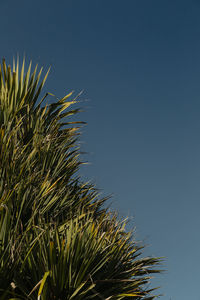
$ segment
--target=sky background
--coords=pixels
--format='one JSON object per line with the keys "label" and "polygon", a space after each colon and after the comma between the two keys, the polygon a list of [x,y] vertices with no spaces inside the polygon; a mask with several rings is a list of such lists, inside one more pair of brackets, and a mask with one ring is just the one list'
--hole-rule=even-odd
{"label": "sky background", "polygon": [[84,158],[92,164],[82,167],[80,172],[85,178],[92,179],[104,194],[113,194],[112,207],[118,210],[121,216],[132,218],[129,227],[136,226],[136,238],[146,244],[145,255],[166,256],[163,268],[167,271],[154,280],[153,285],[160,285],[159,293],[165,294],[160,299],[167,300],[199,300],[200,240],[199,232],[200,226],[200,49],[200,1],[194,0],[78,0],[53,1],[49,0],[0,0],[0,58],[5,57],[8,62],[12,63],[12,57],[19,54],[21,59],[25,53],[27,59],[46,67],[52,66],[45,89],[61,97],[73,89],[77,93],[84,90],[81,100],[87,100],[79,104],[86,110],[78,118],[89,123],[83,130],[81,149],[89,153]]}

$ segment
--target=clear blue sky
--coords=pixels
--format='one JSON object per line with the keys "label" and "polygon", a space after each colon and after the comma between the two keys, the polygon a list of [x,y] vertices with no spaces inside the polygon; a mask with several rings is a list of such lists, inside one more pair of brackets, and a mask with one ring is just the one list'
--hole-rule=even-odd
{"label": "clear blue sky", "polygon": [[87,157],[92,164],[80,170],[84,176],[94,180],[99,188],[103,189],[106,194],[114,194],[113,207],[119,210],[121,215],[134,217],[131,225],[136,227],[137,239],[142,240],[149,245],[145,251],[147,255],[166,256],[165,265],[166,273],[158,277],[154,284],[161,285],[160,292],[164,294],[162,300],[199,300],[200,238],[199,232],[200,224],[200,80],[200,1],[196,0],[97,0],[60,0],[56,1],[46,0],[22,1],[0,0],[0,57],[4,57],[11,62],[12,56],[18,53],[22,57],[25,52],[27,58],[46,66],[53,65],[46,88],[47,90],[60,96],[71,90],[79,91],[84,90],[82,98],[90,100],[81,104],[87,111],[78,117],[88,122],[88,126],[84,128],[82,149],[90,153]]}

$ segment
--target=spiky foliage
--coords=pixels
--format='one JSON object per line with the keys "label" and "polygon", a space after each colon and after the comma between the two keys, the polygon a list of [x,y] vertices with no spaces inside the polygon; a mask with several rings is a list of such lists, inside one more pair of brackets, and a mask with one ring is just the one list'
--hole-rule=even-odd
{"label": "spiky foliage", "polygon": [[106,199],[100,199],[94,187],[81,181],[77,174],[80,165],[79,152],[77,141],[80,122],[69,122],[67,118],[78,113],[79,109],[70,109],[71,105],[77,102],[76,97],[72,99],[72,93],[52,103],[44,105],[44,101],[50,93],[41,98],[41,92],[48,73],[40,80],[42,69],[37,73],[37,65],[31,74],[31,62],[26,73],[24,60],[20,72],[18,60],[12,69],[3,61],[0,71],[0,293],[1,299],[40,299],[44,300],[55,299],[61,300],[66,299],[154,299],[147,287],[151,273],[159,272],[153,268],[160,262],[158,258],[140,258],[140,248],[129,233],[124,230],[125,222],[120,223],[115,214],[110,214],[102,205]]}

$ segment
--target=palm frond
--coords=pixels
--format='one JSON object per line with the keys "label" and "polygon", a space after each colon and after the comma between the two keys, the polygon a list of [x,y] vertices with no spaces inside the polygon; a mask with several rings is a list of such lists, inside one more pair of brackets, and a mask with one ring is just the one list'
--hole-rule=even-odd
{"label": "palm frond", "polygon": [[146,288],[152,274],[159,272],[156,267],[160,263],[160,258],[140,258],[142,250],[133,239],[132,234],[124,230],[125,223],[120,223],[116,214],[110,214],[105,206],[106,198],[102,199],[93,185],[82,181],[77,172],[81,166],[80,151],[77,141],[79,137],[79,130],[84,122],[71,121],[70,117],[78,113],[80,109],[76,107],[78,101],[72,92],[53,102],[47,100],[56,98],[52,93],[41,94],[49,69],[42,79],[42,68],[38,70],[38,65],[33,70],[31,61],[25,73],[25,58],[20,71],[19,58],[11,67],[3,60],[0,70],[0,295],[1,299],[30,299],[34,300],[65,299],[107,299],[152,299],[151,290]]}

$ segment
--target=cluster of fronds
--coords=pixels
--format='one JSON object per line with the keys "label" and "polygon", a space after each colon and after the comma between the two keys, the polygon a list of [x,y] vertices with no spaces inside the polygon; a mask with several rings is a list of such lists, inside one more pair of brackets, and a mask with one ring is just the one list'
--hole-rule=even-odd
{"label": "cluster of fronds", "polygon": [[147,289],[151,273],[159,272],[153,268],[160,262],[158,258],[140,258],[140,249],[134,241],[130,233],[126,233],[124,229],[125,223],[119,223],[116,216],[110,215],[102,205],[106,199],[99,199],[96,189],[91,185],[82,182],[77,174],[80,164],[79,149],[77,145],[78,131],[80,122],[68,122],[69,117],[78,113],[79,109],[70,109],[71,105],[76,103],[76,98],[71,100],[72,93],[53,103],[44,105],[44,100],[51,94],[47,94],[41,99],[41,92],[48,74],[40,81],[42,69],[37,72],[37,65],[31,74],[31,63],[25,73],[24,61],[20,72],[18,63],[11,68],[3,61],[0,71],[0,299],[39,299],[43,300],[56,299],[107,299],[152,299],[151,290]]}

